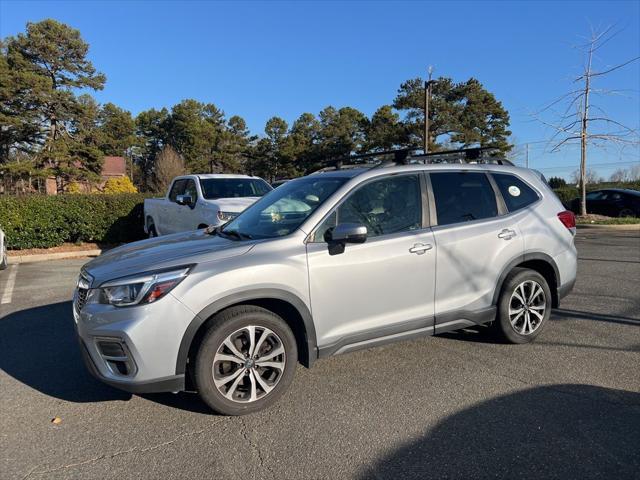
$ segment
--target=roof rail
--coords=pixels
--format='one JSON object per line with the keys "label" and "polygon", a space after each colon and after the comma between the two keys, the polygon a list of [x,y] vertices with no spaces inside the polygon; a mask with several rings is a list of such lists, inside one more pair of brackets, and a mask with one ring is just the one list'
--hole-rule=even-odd
{"label": "roof rail", "polygon": [[[422,149],[414,148],[407,148],[379,151],[362,154],[356,154],[326,161],[332,164],[314,171],[313,173],[358,168],[380,168],[398,165],[448,163],[456,163],[513,165],[512,162],[502,157],[498,149],[494,147],[475,147],[452,150],[438,151],[425,154],[421,153]],[[393,155],[393,160],[384,160],[384,158]]]}

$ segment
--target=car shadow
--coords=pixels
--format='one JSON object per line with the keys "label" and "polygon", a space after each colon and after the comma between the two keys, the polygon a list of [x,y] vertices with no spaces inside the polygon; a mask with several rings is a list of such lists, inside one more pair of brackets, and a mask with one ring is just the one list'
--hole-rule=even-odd
{"label": "car shadow", "polygon": [[1,331],[0,338],[0,369],[24,384],[49,396],[72,402],[95,402],[115,400],[128,400],[131,395],[103,384],[91,376],[85,368],[76,338],[71,301],[66,301],[17,311],[0,318]]}
{"label": "car shadow", "polygon": [[640,456],[636,453],[640,439],[640,397],[638,393],[586,385],[562,384],[535,388],[490,399],[449,416],[418,438],[385,455],[374,464],[367,467],[360,474],[360,479],[523,478],[554,478],[573,479],[602,478],[636,478],[640,469]]}
{"label": "car shadow", "polygon": [[[551,315],[550,320],[554,322],[558,321],[575,320],[594,321],[626,325],[640,326],[640,319],[629,317],[578,311],[574,310],[560,309],[553,309]],[[497,335],[486,325],[478,325],[460,330],[437,334],[436,336],[453,340],[464,341],[468,341],[476,343],[483,343],[502,344],[506,343],[501,337]],[[576,347],[582,345],[572,345]],[[635,352],[635,349],[630,350]]]}
{"label": "car shadow", "polygon": [[[24,384],[46,395],[71,402],[99,402],[117,400],[130,400],[132,394],[110,387],[91,376],[84,365],[76,337],[71,302],[67,301],[23,310],[11,313],[0,319],[2,327],[0,338],[0,369]],[[168,393],[146,394],[140,396],[150,401],[174,408],[197,413],[212,414],[211,410],[195,393],[181,392],[177,394]]]}

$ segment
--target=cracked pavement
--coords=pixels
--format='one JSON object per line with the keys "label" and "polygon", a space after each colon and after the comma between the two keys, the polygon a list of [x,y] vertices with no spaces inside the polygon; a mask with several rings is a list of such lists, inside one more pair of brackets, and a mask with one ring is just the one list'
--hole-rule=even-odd
{"label": "cracked pavement", "polygon": [[[217,417],[193,394],[130,395],[101,384],[85,372],[74,338],[69,300],[82,259],[19,265],[11,303],[0,305],[0,479],[236,478],[520,478],[640,478],[640,368],[640,235],[636,232],[580,230],[577,240],[580,260],[578,282],[537,341],[529,345],[497,345],[475,330],[399,343],[319,361],[311,371],[299,366],[292,387],[272,409],[245,417]],[[5,288],[7,272],[0,272],[0,296]],[[50,422],[56,416],[63,421],[57,426]]]}

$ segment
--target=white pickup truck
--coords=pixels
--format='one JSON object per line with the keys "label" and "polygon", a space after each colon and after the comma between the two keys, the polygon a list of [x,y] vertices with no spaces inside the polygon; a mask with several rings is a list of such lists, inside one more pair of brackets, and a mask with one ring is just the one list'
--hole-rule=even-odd
{"label": "white pickup truck", "polygon": [[267,182],[258,177],[243,175],[213,174],[177,176],[172,182],[165,197],[144,200],[145,232],[151,237],[221,225],[232,219],[254,202],[273,189]]}

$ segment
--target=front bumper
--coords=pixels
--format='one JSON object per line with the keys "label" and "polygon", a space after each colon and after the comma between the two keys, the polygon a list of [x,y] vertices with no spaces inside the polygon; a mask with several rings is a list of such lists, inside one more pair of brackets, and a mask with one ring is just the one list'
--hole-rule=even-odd
{"label": "front bumper", "polygon": [[[187,327],[195,315],[173,296],[169,294],[152,304],[121,308],[98,304],[87,304],[79,311],[74,301],[73,311],[76,329],[84,362],[92,375],[103,382],[119,389],[134,393],[171,392],[185,390],[185,375],[176,373],[176,366],[180,344]],[[119,357],[114,357],[112,353],[105,352],[104,342],[123,347]]]}
{"label": "front bumper", "polygon": [[118,389],[137,394],[144,393],[177,392],[185,390],[185,379],[184,375],[176,375],[165,378],[147,381],[138,382],[126,381],[120,381],[105,377],[101,375],[93,361],[83,341],[78,336],[79,346],[86,367],[92,376],[106,384]]}

